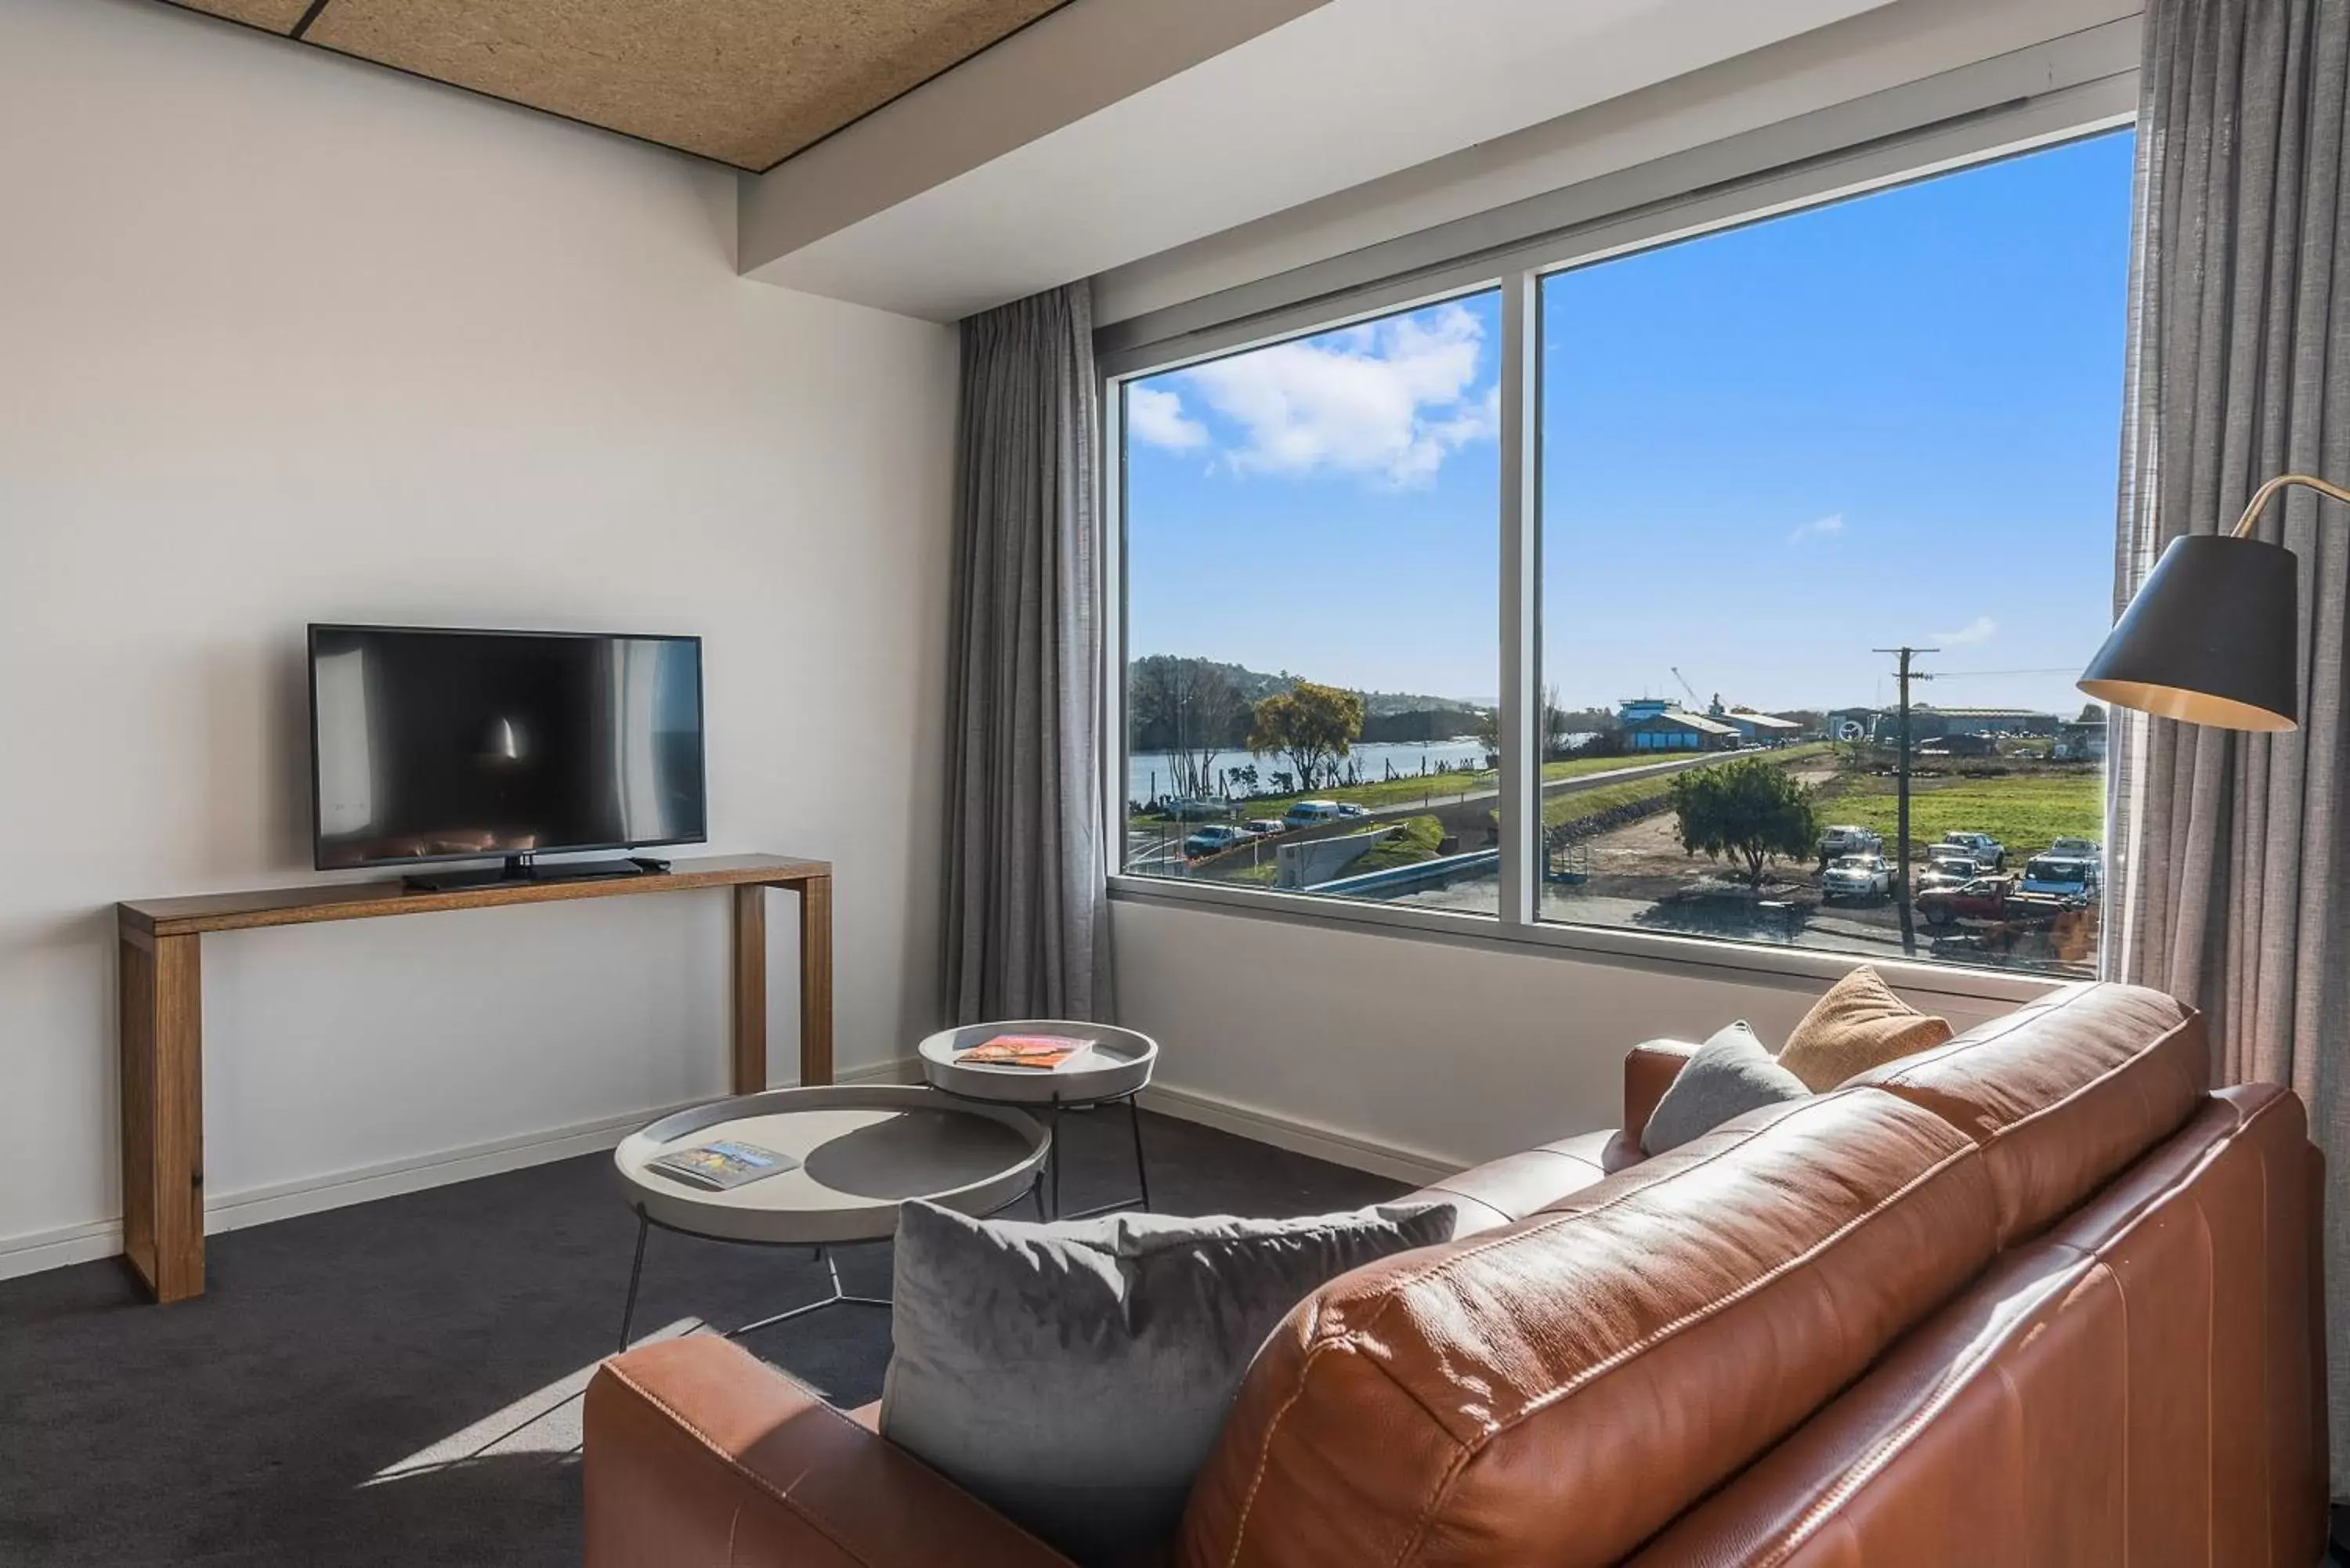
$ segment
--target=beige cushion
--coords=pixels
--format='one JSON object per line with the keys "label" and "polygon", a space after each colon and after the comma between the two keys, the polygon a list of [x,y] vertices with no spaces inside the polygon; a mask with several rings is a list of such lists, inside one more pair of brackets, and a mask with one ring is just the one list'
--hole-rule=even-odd
{"label": "beige cushion", "polygon": [[1952,1030],[1945,1019],[1918,1012],[1898,998],[1874,969],[1864,965],[1851,971],[1821,997],[1797,1026],[1778,1056],[1778,1065],[1795,1075],[1815,1094],[1835,1088],[1852,1077],[1894,1060],[1940,1045],[1951,1039]]}

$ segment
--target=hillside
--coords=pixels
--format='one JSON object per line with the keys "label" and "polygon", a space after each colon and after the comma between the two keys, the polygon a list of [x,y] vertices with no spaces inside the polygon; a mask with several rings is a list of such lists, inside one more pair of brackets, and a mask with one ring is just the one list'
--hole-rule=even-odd
{"label": "hillside", "polygon": [[[1475,712],[1486,706],[1468,700],[1412,693],[1362,691],[1367,717],[1387,717],[1410,712]],[[1312,680],[1317,677],[1287,672],[1270,674],[1216,660],[1203,659],[1201,662],[1225,674],[1245,700],[1252,703],[1264,697],[1293,689],[1299,679]]]}

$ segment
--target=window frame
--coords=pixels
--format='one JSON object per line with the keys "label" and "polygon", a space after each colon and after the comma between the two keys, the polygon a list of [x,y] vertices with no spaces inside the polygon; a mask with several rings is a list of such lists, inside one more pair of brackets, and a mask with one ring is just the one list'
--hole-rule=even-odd
{"label": "window frame", "polygon": [[[2095,137],[2135,123],[2136,73],[2118,72],[1950,116],[1930,80],[1877,96],[1856,123],[1895,126],[1825,154],[1804,154],[1799,121],[1732,139],[1739,156],[1762,171],[1718,183],[1704,181],[1721,153],[1711,146],[1660,160],[1639,171],[1679,184],[1680,194],[1599,215],[1535,238],[1475,250],[1480,219],[1451,223],[1460,252],[1396,276],[1317,291],[1317,266],[1217,296],[1211,319],[1187,306],[1160,313],[1174,330],[1150,337],[1149,319],[1106,329],[1099,365],[1104,670],[1101,753],[1108,893],[1113,901],[1159,902],[1412,940],[1434,940],[1747,980],[1831,981],[1867,962],[1905,990],[1989,1002],[2027,1001],[2065,982],[2022,971],[1541,920],[1530,825],[1538,818],[1539,762],[1528,742],[1538,728],[1542,544],[1540,508],[1540,291],[1544,279],[1562,272]],[[1123,391],[1126,382],[1492,288],[1501,295],[1500,545],[1501,890],[1496,912],[1434,909],[1129,874],[1124,868],[1128,743],[1125,685],[1128,645]],[[1326,263],[1343,277],[1354,257]]]}

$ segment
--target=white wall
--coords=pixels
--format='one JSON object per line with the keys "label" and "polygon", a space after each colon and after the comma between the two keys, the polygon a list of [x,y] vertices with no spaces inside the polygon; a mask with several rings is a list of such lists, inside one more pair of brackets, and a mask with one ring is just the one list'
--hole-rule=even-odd
{"label": "white wall", "polygon": [[[951,331],[736,278],[732,176],[631,143],[136,0],[0,0],[0,1273],[106,1251],[118,1206],[111,902],[308,879],[300,635],[312,618],[700,632],[706,639],[712,847],[817,855],[837,862],[837,1048],[845,1069],[896,1059],[931,1019],[954,348]],[[205,940],[208,1179],[216,1225],[288,1208],[235,1200],[586,1127],[587,1137],[505,1154],[527,1158],[596,1141],[596,1128],[723,1088],[723,895],[691,894],[226,935]],[[791,1072],[793,923],[780,897],[774,916],[775,1059]]]}
{"label": "white wall", "polygon": [[[1774,1045],[1784,1040],[1827,980],[1605,961],[1548,950],[1464,945],[1357,927],[1340,929],[1139,897],[1113,905],[1119,1022],[1157,1038],[1163,1053],[1155,1081],[1159,1107],[1403,1178],[1423,1178],[1584,1131],[1620,1125],[1623,1053],[1651,1037],[1698,1039],[1742,1017]],[[1963,1029],[2010,1010],[2015,1002],[1910,990],[1906,999]],[[1957,975],[1949,983],[2002,986],[2021,996],[2041,988],[2026,981]]]}

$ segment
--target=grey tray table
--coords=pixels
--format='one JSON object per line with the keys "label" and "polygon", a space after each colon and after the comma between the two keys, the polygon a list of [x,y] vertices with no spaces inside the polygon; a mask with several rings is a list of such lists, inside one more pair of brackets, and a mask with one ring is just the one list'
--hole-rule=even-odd
{"label": "grey tray table", "polygon": [[[1050,1163],[1051,1212],[1061,1218],[1059,1129],[1061,1113],[1122,1102],[1128,1110],[1141,1208],[1150,1208],[1147,1168],[1135,1096],[1149,1085],[1158,1055],[1157,1043],[1139,1032],[1100,1023],[1065,1020],[1019,1020],[982,1023],[938,1032],[923,1040],[918,1049],[926,1082],[959,1099],[996,1106],[1032,1106],[1045,1112],[1053,1132]],[[1095,1043],[1052,1071],[965,1063],[959,1058],[965,1050],[1005,1033],[1060,1034],[1089,1038]],[[1119,1202],[1084,1212],[1092,1215],[1128,1206]]]}
{"label": "grey tray table", "polygon": [[[1015,1107],[959,1099],[920,1085],[863,1085],[779,1089],[713,1102],[673,1114],[629,1136],[614,1152],[616,1178],[640,1221],[619,1341],[627,1346],[650,1229],[656,1227],[721,1241],[814,1249],[828,1271],[829,1296],[732,1331],[730,1338],[837,1303],[888,1307],[888,1301],[848,1294],[842,1288],[831,1248],[890,1240],[901,1201],[918,1197],[968,1214],[983,1215],[1033,1194],[1042,1214],[1041,1172],[1052,1147],[1045,1127]],[[725,1138],[735,1138],[795,1157],[799,1167],[723,1191],[704,1189],[645,1168],[666,1152]]]}

